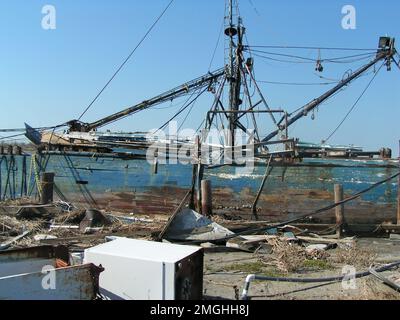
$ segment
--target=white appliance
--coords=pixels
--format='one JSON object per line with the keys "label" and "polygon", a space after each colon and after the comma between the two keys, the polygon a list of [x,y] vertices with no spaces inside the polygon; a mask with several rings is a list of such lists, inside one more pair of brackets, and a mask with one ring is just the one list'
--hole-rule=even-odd
{"label": "white appliance", "polygon": [[85,250],[84,262],[102,266],[105,270],[100,275],[100,293],[108,299],[139,300],[202,300],[203,282],[203,249],[198,247],[123,238],[117,238],[114,240]]}

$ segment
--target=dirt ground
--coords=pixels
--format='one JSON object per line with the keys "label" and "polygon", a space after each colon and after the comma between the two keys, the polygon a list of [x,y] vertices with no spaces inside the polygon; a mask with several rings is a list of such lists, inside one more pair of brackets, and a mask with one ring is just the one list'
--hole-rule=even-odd
{"label": "dirt ground", "polygon": [[[205,249],[204,272],[204,298],[210,300],[214,299],[235,300],[241,298],[247,275],[252,274],[264,275],[272,277],[313,278],[337,276],[343,275],[343,266],[353,266],[357,272],[366,271],[371,264],[378,266],[388,263],[400,261],[400,240],[392,240],[381,238],[361,238],[356,240],[355,251],[343,252],[343,247],[333,248],[322,252],[323,257],[313,257],[304,256],[305,248],[297,245],[293,246],[294,250],[285,259],[285,263],[296,266],[290,270],[282,270],[282,263],[277,263],[276,252],[271,252],[271,244],[255,254],[228,248],[222,245]],[[31,231],[30,235],[14,244],[15,248],[26,247],[43,244],[56,245],[62,244],[68,246],[71,250],[82,251],[86,248],[104,242],[105,235],[116,235],[150,240],[154,240],[154,235],[158,235],[166,223],[168,217],[164,215],[141,216],[113,212],[126,218],[137,218],[150,219],[149,222],[139,220],[132,223],[115,222],[95,234],[83,234],[78,230],[60,229],[50,230],[40,213],[40,219],[28,216],[23,220],[19,220],[13,215],[9,216],[1,215],[0,224],[4,224],[0,233],[0,243],[20,233],[21,228],[26,228]],[[371,276],[356,280],[356,288],[344,288],[341,282],[329,284],[315,283],[311,284],[263,281],[255,281],[251,283],[248,298],[253,299],[308,300],[367,299],[400,300],[400,294]],[[53,213],[56,217],[52,223],[61,224],[78,224],[77,220],[81,219],[82,212],[78,211],[74,213]],[[57,235],[57,239],[34,240],[35,233]],[[386,278],[394,276],[394,281],[400,280],[400,269],[382,273]],[[219,218],[217,222],[225,225],[226,221]],[[10,235],[10,230],[16,234]]]}
{"label": "dirt ground", "polygon": [[[240,252],[211,252],[206,249],[204,268],[204,293],[205,299],[240,299],[244,287],[246,276],[253,273],[266,275],[274,277],[281,276],[285,277],[308,278],[324,277],[342,275],[342,271],[345,264],[341,263],[312,263],[305,268],[293,273],[283,273],[275,267],[261,263],[259,256],[252,253]],[[377,280],[373,276],[369,276],[355,281],[355,287],[345,289],[341,282],[322,286],[321,283],[306,284],[302,283],[290,283],[263,281],[257,281],[250,283],[249,298],[256,300],[274,299],[281,300],[400,300],[400,294]],[[357,246],[360,250],[364,249],[376,253],[375,266],[393,262],[400,261],[400,241],[385,239],[358,239]],[[382,273],[386,278],[394,276],[396,280],[400,278],[400,269]],[[335,257],[341,249],[333,249],[327,251],[331,257]],[[357,272],[368,270],[368,267],[359,266],[355,266]],[[271,258],[268,254],[263,256],[264,262]]]}

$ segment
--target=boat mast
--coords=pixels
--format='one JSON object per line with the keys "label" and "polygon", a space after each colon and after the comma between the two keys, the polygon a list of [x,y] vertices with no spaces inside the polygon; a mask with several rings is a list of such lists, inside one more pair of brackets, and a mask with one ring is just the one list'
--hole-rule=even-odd
{"label": "boat mast", "polygon": [[225,34],[229,39],[229,55],[227,63],[227,77],[229,85],[229,112],[229,131],[230,135],[228,141],[228,146],[235,146],[235,132],[237,128],[238,113],[237,112],[241,104],[240,96],[241,90],[241,72],[243,63],[242,58],[243,45],[242,44],[245,29],[242,26],[241,17],[240,19],[237,0],[227,0],[228,14],[226,18],[227,21],[225,30]]}

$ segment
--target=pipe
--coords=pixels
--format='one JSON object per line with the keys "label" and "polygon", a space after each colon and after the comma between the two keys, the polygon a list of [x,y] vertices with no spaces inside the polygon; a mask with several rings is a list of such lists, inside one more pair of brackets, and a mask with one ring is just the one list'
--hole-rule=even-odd
{"label": "pipe", "polygon": [[[244,289],[242,295],[242,300],[248,300],[248,293],[251,282],[255,280],[264,281],[282,282],[305,283],[309,283],[332,282],[338,282],[343,280],[347,275],[322,278],[294,278],[278,277],[274,277],[259,275],[252,274],[247,276],[245,283]],[[374,271],[379,272],[383,272],[394,268],[400,266],[400,261],[398,261],[393,263],[383,266],[374,270]],[[356,278],[360,278],[365,277],[371,274],[370,270],[363,272],[356,273],[354,276]]]}
{"label": "pipe", "polygon": [[370,273],[378,279],[393,289],[399,292],[400,292],[400,285],[388,279],[377,273],[377,271],[373,268],[371,267],[369,270]]}

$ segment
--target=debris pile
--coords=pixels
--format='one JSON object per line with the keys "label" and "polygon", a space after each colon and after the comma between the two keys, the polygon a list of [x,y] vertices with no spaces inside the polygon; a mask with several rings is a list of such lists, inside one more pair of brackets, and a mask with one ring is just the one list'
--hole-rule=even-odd
{"label": "debris pile", "polygon": [[159,232],[163,225],[163,221],[155,221],[147,217],[125,216],[116,212],[110,213],[93,209],[78,209],[71,206],[67,208],[54,205],[41,206],[32,203],[13,201],[12,204],[8,202],[1,207],[0,222],[0,251],[15,248],[24,248],[44,244],[56,245],[62,244],[83,249],[99,242],[103,241],[105,236],[111,235],[130,236],[152,239]]}

